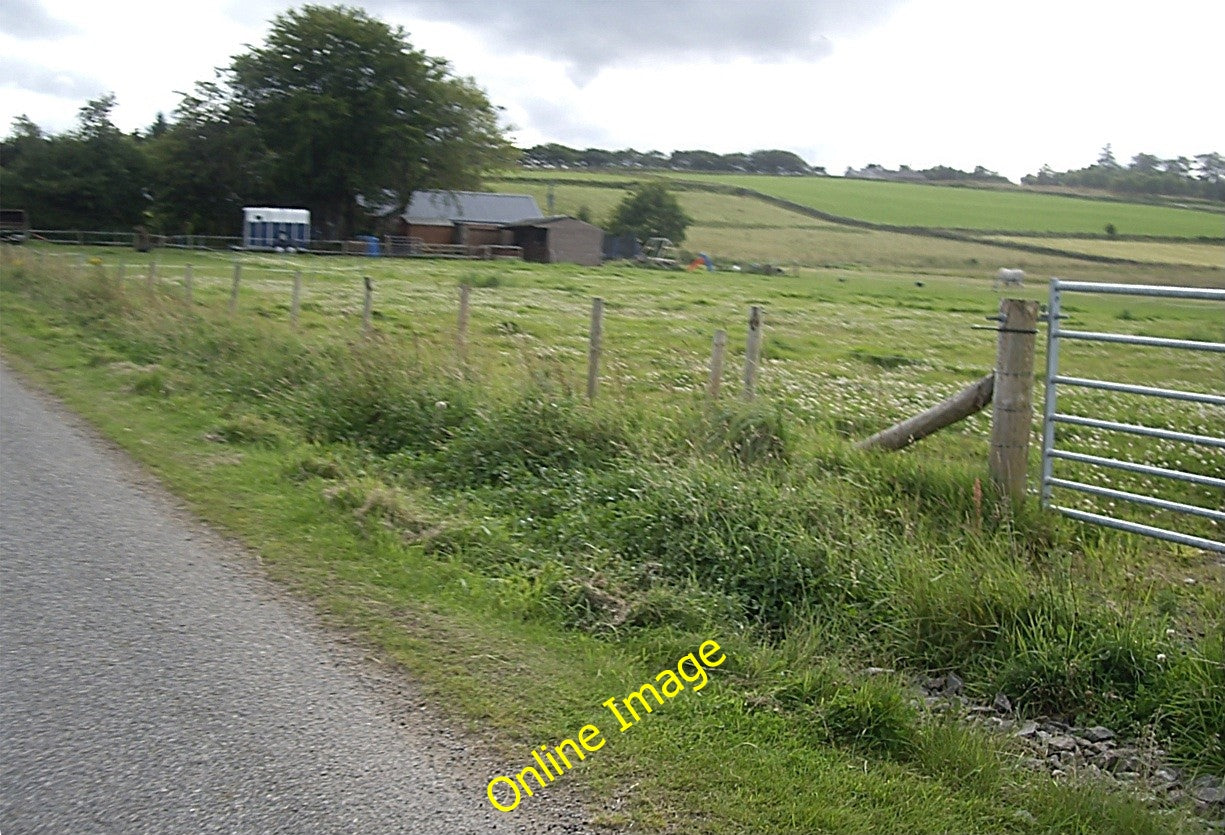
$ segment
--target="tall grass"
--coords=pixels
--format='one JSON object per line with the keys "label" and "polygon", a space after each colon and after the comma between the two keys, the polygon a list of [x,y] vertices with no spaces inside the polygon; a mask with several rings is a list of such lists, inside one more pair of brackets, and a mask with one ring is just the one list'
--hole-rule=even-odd
{"label": "tall grass", "polygon": [[1155,730],[1183,763],[1225,771],[1225,695],[1220,626],[1200,635],[1180,624],[1153,599],[1125,593],[1121,569],[1082,570],[1086,554],[1076,528],[1006,507],[972,467],[864,455],[822,424],[795,424],[775,405],[713,407],[681,398],[662,414],[657,401],[588,405],[538,374],[500,385],[452,370],[440,356],[407,363],[405,347],[392,337],[349,339],[325,332],[303,336],[268,322],[186,309],[160,296],[134,303],[132,287],[121,288],[97,270],[48,280],[12,263],[2,276],[5,291],[51,306],[93,335],[98,364],[138,364],[158,380],[133,386],[135,397],[193,392],[224,400],[231,418],[218,437],[234,444],[310,443],[320,450],[294,477],[314,480],[365,529],[397,532],[408,546],[463,563],[499,581],[508,609],[604,637],[716,631],[787,658],[786,665],[740,670],[748,690],[837,744],[921,760],[939,736],[924,733],[897,680],[861,680],[842,673],[875,664],[915,674],[955,670],[980,697],[1003,691],[1022,711],[1112,723],[1125,731]]}

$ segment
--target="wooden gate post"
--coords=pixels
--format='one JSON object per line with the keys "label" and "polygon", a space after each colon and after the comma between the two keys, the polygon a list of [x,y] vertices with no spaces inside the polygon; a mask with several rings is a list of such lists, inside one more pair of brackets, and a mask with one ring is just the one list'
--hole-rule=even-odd
{"label": "wooden gate post", "polygon": [[1034,356],[1038,302],[1015,299],[1001,299],[990,446],[988,465],[991,478],[1014,503],[1020,503],[1025,497],[1029,445],[1033,411],[1032,401]]}
{"label": "wooden gate post", "polygon": [[593,402],[597,393],[600,358],[602,347],[602,321],[604,305],[604,300],[598,297],[593,299],[591,316],[588,361],[587,390],[587,398],[589,402]]}
{"label": "wooden gate post", "polygon": [[752,400],[755,396],[755,391],[760,361],[762,338],[762,306],[753,305],[750,309],[746,347],[743,396],[745,400]]}

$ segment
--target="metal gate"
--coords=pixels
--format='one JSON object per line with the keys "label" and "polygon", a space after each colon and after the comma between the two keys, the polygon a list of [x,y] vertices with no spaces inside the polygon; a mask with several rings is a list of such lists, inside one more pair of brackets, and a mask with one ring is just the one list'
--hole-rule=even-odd
{"label": "metal gate", "polygon": [[[1067,414],[1058,410],[1058,395],[1061,387],[1085,388],[1225,407],[1223,394],[1192,392],[1061,375],[1059,368],[1060,344],[1065,340],[1081,340],[1225,354],[1225,343],[1063,329],[1062,300],[1065,293],[1107,294],[1225,302],[1225,290],[1063,281],[1052,278],[1049,295],[1045,407],[1043,430],[1041,492],[1042,504],[1072,518],[1225,554],[1223,541],[1054,504],[1051,497],[1056,489],[1076,491],[1113,501],[1123,501],[1180,514],[1188,514],[1225,524],[1225,478],[1061,449],[1056,446],[1056,424],[1063,424],[1159,439],[1208,448],[1225,449],[1225,437],[1196,434],[1090,416]],[[1186,482],[1220,490],[1220,499],[1213,508],[1057,477],[1053,473],[1055,462],[1060,460]],[[1225,364],[1223,360],[1219,391],[1225,392]],[[1220,321],[1225,324],[1225,308]]]}

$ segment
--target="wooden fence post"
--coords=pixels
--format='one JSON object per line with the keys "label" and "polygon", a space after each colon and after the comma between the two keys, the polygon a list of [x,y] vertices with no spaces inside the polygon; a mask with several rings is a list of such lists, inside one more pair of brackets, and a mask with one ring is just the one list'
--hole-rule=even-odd
{"label": "wooden fence post", "polygon": [[762,338],[762,307],[754,304],[750,309],[746,347],[743,396],[745,400],[754,400],[760,362]]}
{"label": "wooden fence post", "polygon": [[189,308],[193,303],[193,270],[192,265],[188,264],[185,268],[184,283],[184,291],[185,303]]}
{"label": "wooden fence post", "polygon": [[461,284],[459,290],[459,308],[456,341],[457,354],[462,365],[467,362],[467,333],[469,324],[471,287],[467,284]]}
{"label": "wooden fence post", "polygon": [[587,384],[587,398],[589,402],[593,402],[597,392],[600,357],[602,349],[602,322],[604,303],[602,298],[597,297],[593,299],[590,326]]}
{"label": "wooden fence post", "polygon": [[228,310],[231,315],[237,313],[239,292],[241,277],[241,263],[236,261],[233,268],[232,283]]}
{"label": "wooden fence post", "polygon": [[1001,299],[989,458],[988,463],[991,478],[1013,502],[1021,502],[1025,495],[1029,444],[1032,422],[1032,400],[1034,355],[1038,302],[1015,299]]}
{"label": "wooden fence post", "polygon": [[724,357],[727,340],[726,330],[720,329],[715,331],[713,341],[710,365],[710,374],[708,386],[708,394],[713,399],[719,396],[723,371]]}
{"label": "wooden fence post", "polygon": [[295,270],[293,281],[290,316],[291,322],[291,327],[297,328],[300,310],[301,290],[301,270]]}
{"label": "wooden fence post", "polygon": [[373,287],[373,285],[371,277],[363,276],[364,286],[363,327],[363,334],[369,335],[372,328]]}

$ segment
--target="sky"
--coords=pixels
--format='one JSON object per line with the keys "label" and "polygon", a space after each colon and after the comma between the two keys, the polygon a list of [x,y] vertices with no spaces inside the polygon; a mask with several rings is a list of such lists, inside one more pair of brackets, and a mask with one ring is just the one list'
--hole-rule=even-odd
{"label": "sky", "polygon": [[[987,167],[1015,180],[1047,164],[1060,171],[1092,164],[1108,142],[1121,162],[1143,151],[1163,158],[1225,151],[1225,112],[1221,92],[1225,69],[1225,0],[1167,0],[1161,3],[1082,0],[450,0],[348,0],[390,24],[403,27],[413,47],[449,60],[456,74],[473,77],[502,111],[511,138],[522,148],[551,141],[580,148],[737,151],[784,148],[835,174],[865,165]],[[126,131],[146,128],[160,111],[170,116],[181,94],[266,36],[272,17],[299,4],[274,0],[196,0],[189,4],[118,0],[0,0],[0,118],[5,132],[22,113],[51,133],[71,129],[84,102],[111,91],[118,97],[113,121]]]}

